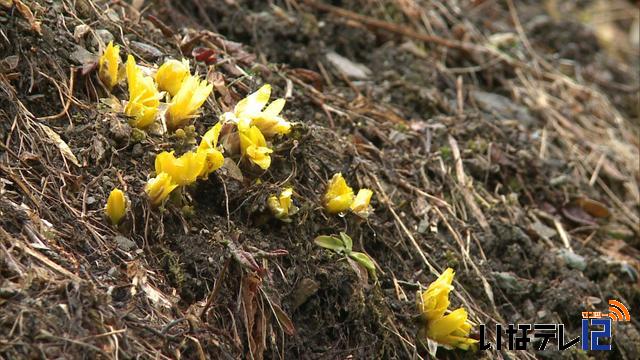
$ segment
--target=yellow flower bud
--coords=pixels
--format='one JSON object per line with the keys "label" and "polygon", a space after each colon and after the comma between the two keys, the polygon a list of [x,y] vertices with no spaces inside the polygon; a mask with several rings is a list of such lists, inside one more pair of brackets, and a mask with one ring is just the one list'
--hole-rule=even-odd
{"label": "yellow flower bud", "polygon": [[126,198],[123,192],[117,188],[114,188],[111,192],[108,198],[107,203],[105,208],[105,212],[108,217],[113,225],[117,225],[121,220],[125,216],[126,212],[127,203]]}
{"label": "yellow flower bud", "polygon": [[274,151],[267,147],[266,141],[259,129],[255,126],[252,126],[244,131],[239,131],[240,143],[242,155],[248,158],[253,163],[257,165],[264,170],[268,169],[271,163],[271,159],[270,154]]}
{"label": "yellow flower bud", "polygon": [[449,293],[453,288],[452,283],[455,272],[451,268],[447,268],[440,276],[439,278],[430,284],[426,291],[423,292],[419,300],[418,306],[421,313],[428,321],[441,317],[445,312],[449,305]]}
{"label": "yellow flower bud", "polygon": [[452,283],[454,275],[453,269],[447,268],[418,298],[418,308],[426,322],[426,336],[441,345],[451,348],[458,348],[467,350],[478,341],[469,337],[471,325],[468,321],[468,314],[464,308],[457,309],[446,315],[444,315],[449,305],[449,293],[453,288]]}
{"label": "yellow flower bud", "polygon": [[221,152],[218,148],[218,139],[223,125],[219,122],[204,134],[196,152],[205,154],[205,164],[199,176],[205,179],[209,174],[218,169],[224,164],[224,158]]}
{"label": "yellow flower bud", "polygon": [[290,222],[289,216],[296,214],[299,209],[293,204],[292,200],[293,188],[285,188],[277,198],[275,195],[269,197],[267,201],[268,208],[269,208],[276,218],[285,222]]}
{"label": "yellow flower bud", "polygon": [[159,105],[159,93],[152,78],[148,76],[144,76],[141,70],[136,64],[133,56],[129,55],[126,64],[126,70],[128,85],[129,97],[129,101],[125,107],[125,114],[133,118],[131,125],[140,128],[144,128],[150,125],[155,119]]}
{"label": "yellow flower bud", "polygon": [[357,194],[354,200],[350,206],[351,211],[357,215],[365,218],[369,216],[370,210],[370,201],[373,194],[373,191],[369,189],[360,189]]}
{"label": "yellow flower bud", "polygon": [[166,173],[159,173],[156,177],[148,180],[145,190],[150,199],[151,204],[155,206],[160,205],[178,185],[173,182],[170,176]]}
{"label": "yellow flower bud", "polygon": [[348,186],[341,173],[338,173],[333,176],[328,185],[324,198],[324,206],[326,211],[333,214],[336,213],[340,213],[349,210],[354,198],[354,194],[352,188]]}
{"label": "yellow flower bud", "polygon": [[155,76],[156,81],[160,90],[168,92],[171,96],[175,96],[179,90],[183,81],[190,73],[189,62],[185,58],[181,61],[171,59],[166,61],[158,70]]}
{"label": "yellow flower bud", "polygon": [[109,42],[102,55],[99,59],[99,65],[98,74],[100,79],[110,92],[118,81],[119,65],[121,61],[119,54],[120,48],[118,45],[113,46],[113,42]]}
{"label": "yellow flower bud", "polygon": [[208,83],[206,80],[201,80],[197,77],[189,75],[182,82],[180,88],[172,99],[168,106],[167,117],[167,126],[173,130],[184,125],[190,119],[196,116],[196,112],[204,103],[213,90],[213,85]]}
{"label": "yellow flower bud", "polygon": [[196,181],[197,177],[201,174],[206,160],[206,153],[188,152],[177,158],[174,155],[174,151],[171,152],[163,152],[157,155],[155,161],[155,169],[157,174],[166,173],[171,177],[173,183],[182,186],[190,184]]}

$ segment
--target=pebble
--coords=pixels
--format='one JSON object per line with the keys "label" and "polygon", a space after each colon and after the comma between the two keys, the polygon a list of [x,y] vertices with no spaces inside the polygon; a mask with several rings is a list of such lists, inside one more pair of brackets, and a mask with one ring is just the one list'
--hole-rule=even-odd
{"label": "pebble", "polygon": [[565,263],[569,268],[578,270],[583,271],[586,269],[587,265],[584,257],[580,255],[576,254],[572,251],[567,249],[562,249],[558,251],[558,255]]}
{"label": "pebble", "polygon": [[119,235],[118,235],[114,237],[114,240],[117,244],[120,249],[124,251],[129,251],[136,247],[137,247],[136,243],[133,241],[123,236]]}
{"label": "pebble", "polygon": [[152,61],[156,60],[164,55],[159,49],[151,45],[140,42],[135,41],[131,41],[129,45],[130,45],[131,49],[138,53],[141,57],[147,60]]}
{"label": "pebble", "polygon": [[101,42],[106,46],[110,41],[114,41],[115,39],[113,35],[108,30],[104,29],[98,29],[95,31],[95,35],[92,39],[90,45],[96,49],[100,48],[100,46],[99,42]]}

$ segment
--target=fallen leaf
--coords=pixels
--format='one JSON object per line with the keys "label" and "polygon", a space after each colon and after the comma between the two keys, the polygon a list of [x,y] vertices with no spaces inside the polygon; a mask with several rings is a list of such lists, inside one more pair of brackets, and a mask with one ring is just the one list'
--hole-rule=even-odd
{"label": "fallen leaf", "polygon": [[562,213],[565,217],[574,222],[579,224],[588,225],[598,225],[594,218],[580,207],[575,205],[571,205],[562,209]]}
{"label": "fallen leaf", "polygon": [[284,311],[277,305],[272,303],[273,311],[277,319],[283,330],[286,334],[291,336],[295,334],[295,328],[292,321]]}
{"label": "fallen leaf", "polygon": [[46,125],[40,124],[41,127],[45,133],[54,143],[59,149],[61,153],[66,159],[70,161],[77,166],[80,167],[79,161],[73,153],[67,143],[63,140],[61,138],[56,132]]}
{"label": "fallen leaf", "polygon": [[24,18],[28,21],[31,26],[31,29],[36,32],[40,35],[42,35],[41,28],[41,22],[37,21],[30,8],[26,5],[20,0],[14,0],[14,3],[17,9]]}
{"label": "fallen leaf", "polygon": [[610,216],[610,213],[607,207],[603,204],[599,202],[588,198],[583,197],[576,200],[576,203],[585,211],[590,215],[597,218],[606,218]]}

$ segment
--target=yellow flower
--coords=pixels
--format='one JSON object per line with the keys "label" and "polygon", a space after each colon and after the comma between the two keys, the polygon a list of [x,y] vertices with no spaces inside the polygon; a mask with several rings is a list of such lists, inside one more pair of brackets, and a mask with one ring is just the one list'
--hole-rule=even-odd
{"label": "yellow flower", "polygon": [[427,321],[432,321],[438,318],[442,317],[449,305],[449,293],[453,288],[452,283],[455,272],[451,268],[447,268],[440,276],[439,278],[430,284],[426,291],[423,292],[418,300],[418,308]]}
{"label": "yellow flower", "polygon": [[120,59],[119,55],[120,47],[117,45],[114,46],[112,40],[107,46],[104,51],[102,55],[99,59],[99,66],[98,73],[99,77],[106,87],[111,91],[113,87],[117,84],[118,80],[119,67]]}
{"label": "yellow flower", "polygon": [[155,161],[155,169],[157,174],[166,173],[171,177],[173,183],[182,186],[193,183],[201,173],[205,165],[206,157],[205,153],[188,152],[177,158],[174,155],[174,151],[170,152],[163,152],[157,155]]}
{"label": "yellow flower", "polygon": [[113,225],[117,225],[124,216],[125,216],[127,203],[126,198],[123,192],[117,188],[114,188],[111,192],[108,198],[106,206],[105,211],[110,220]]}
{"label": "yellow flower", "polygon": [[205,157],[205,164],[199,176],[202,177],[207,177],[208,175],[222,166],[224,162],[224,158],[221,152],[218,148],[218,140],[222,126],[223,125],[219,122],[204,134],[196,153],[203,153]]}
{"label": "yellow flower", "polygon": [[142,71],[136,64],[133,56],[129,55],[126,64],[126,70],[128,85],[129,97],[129,101],[125,107],[125,114],[129,116],[133,117],[132,125],[138,128],[144,128],[151,124],[155,119],[158,109],[160,96],[154,82],[153,78],[143,75]]}
{"label": "yellow flower", "polygon": [[447,346],[453,348],[459,348],[463,350],[467,350],[479,341],[477,340],[469,338],[469,336],[471,325],[468,321],[468,316],[467,311],[463,308],[459,308],[444,316],[438,318],[427,324],[426,336],[435,341],[441,345]]}
{"label": "yellow flower", "polygon": [[369,189],[360,189],[357,194],[354,200],[350,206],[351,211],[357,215],[365,218],[369,215],[370,211],[370,200],[373,194],[373,191]]}
{"label": "yellow flower", "polygon": [[244,131],[251,126],[254,125],[258,127],[265,137],[271,137],[277,134],[288,134],[291,129],[291,124],[279,115],[283,108],[286,102],[284,99],[278,99],[274,101],[265,108],[269,100],[271,92],[271,85],[265,84],[255,92],[240,101],[234,108],[234,112],[223,114],[223,120],[232,121],[236,123],[240,131]]}
{"label": "yellow flower", "polygon": [[252,126],[247,129],[239,131],[240,143],[242,155],[247,157],[251,162],[257,165],[264,170],[268,169],[271,163],[271,158],[269,154],[273,152],[273,150],[267,147],[266,141],[263,135],[256,126]]}
{"label": "yellow flower", "polygon": [[285,99],[277,99],[268,105],[266,109],[253,119],[252,124],[256,125],[261,130],[265,136],[270,137],[280,134],[285,135],[291,131],[291,123],[287,121],[279,115],[285,104]]}
{"label": "yellow flower", "polygon": [[333,176],[328,185],[324,198],[324,206],[327,212],[332,213],[338,213],[348,211],[354,199],[354,194],[352,188],[348,186],[341,173],[338,173]]}
{"label": "yellow flower", "polygon": [[166,173],[162,172],[163,173],[158,173],[156,177],[149,179],[145,187],[145,191],[148,195],[150,199],[152,205],[156,206],[162,203],[169,195],[178,185],[173,182],[171,176]]}
{"label": "yellow flower", "polygon": [[285,188],[280,194],[278,198],[274,195],[269,197],[267,201],[267,205],[277,219],[279,219],[285,222],[290,222],[289,216],[296,214],[299,209],[293,204],[292,200],[293,188]]}
{"label": "yellow flower", "polygon": [[179,90],[183,81],[190,73],[189,62],[185,58],[181,61],[171,59],[166,61],[158,70],[155,76],[156,81],[160,90],[168,92],[173,97]]}
{"label": "yellow flower", "polygon": [[167,124],[169,128],[174,129],[182,126],[191,118],[195,117],[196,112],[204,103],[213,90],[213,84],[208,84],[206,80],[201,81],[198,77],[189,75],[183,81],[180,88],[172,99],[168,106],[167,117]]}
{"label": "yellow flower", "polygon": [[260,114],[270,98],[271,88],[270,84],[265,84],[255,92],[238,102],[234,108],[234,112],[225,114],[229,118],[237,122],[242,130],[247,130],[243,127],[249,127],[253,119],[260,115]]}
{"label": "yellow flower", "polygon": [[426,328],[426,336],[441,345],[452,348],[458,348],[466,350],[478,341],[468,337],[471,329],[471,325],[468,321],[468,314],[464,308],[457,309],[446,315],[444,315],[449,305],[449,293],[453,289],[452,282],[455,274],[452,268],[447,268],[440,276],[437,280],[430,284],[428,288],[418,298],[418,308],[427,323]]}

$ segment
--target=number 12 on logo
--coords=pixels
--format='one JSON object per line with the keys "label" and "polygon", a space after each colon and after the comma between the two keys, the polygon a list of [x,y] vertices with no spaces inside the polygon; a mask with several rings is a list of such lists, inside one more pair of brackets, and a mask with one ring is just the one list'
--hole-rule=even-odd
{"label": "number 12 on logo", "polygon": [[[611,344],[601,344],[600,339],[603,338],[611,338],[611,325],[612,323],[611,318],[606,318],[582,319],[582,350],[603,350],[607,351],[611,350]],[[590,326],[602,326],[602,328],[590,330]]]}

